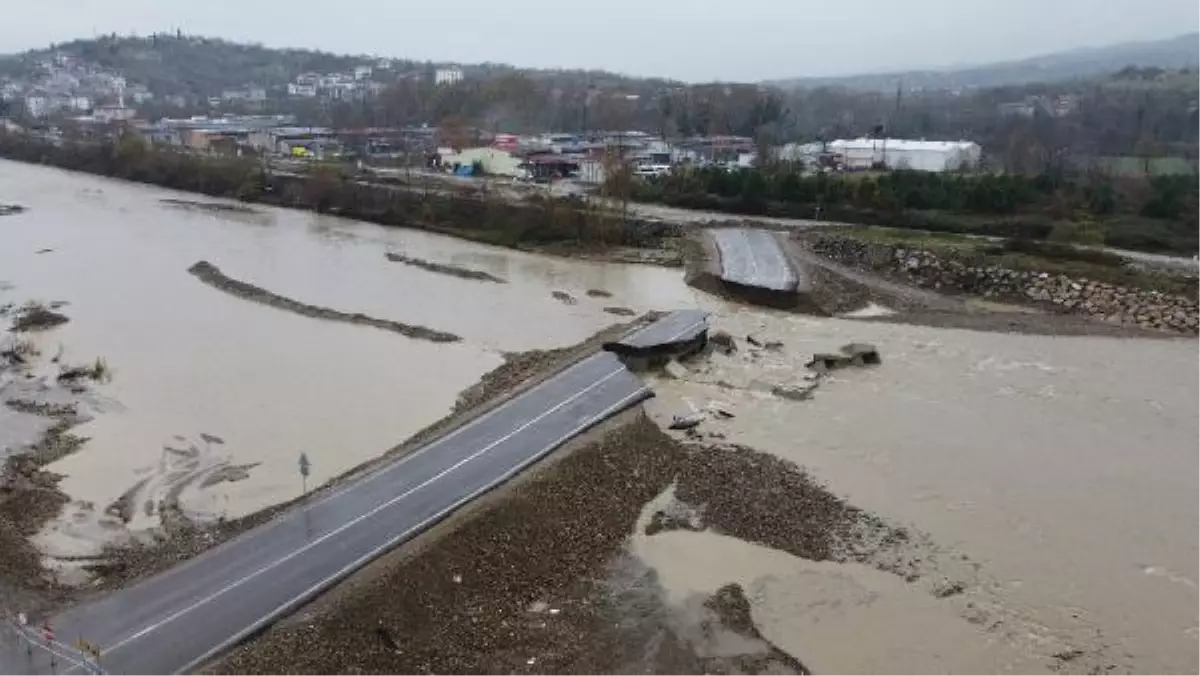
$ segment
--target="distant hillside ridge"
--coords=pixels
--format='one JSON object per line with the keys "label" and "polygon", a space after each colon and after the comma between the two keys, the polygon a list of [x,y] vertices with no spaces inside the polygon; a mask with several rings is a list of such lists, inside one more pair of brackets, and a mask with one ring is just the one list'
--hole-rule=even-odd
{"label": "distant hillside ridge", "polygon": [[772,81],[767,84],[788,88],[808,88],[824,86],[838,86],[867,91],[894,91],[899,85],[907,89],[935,90],[990,87],[1057,81],[1089,77],[1119,71],[1129,66],[1175,69],[1200,67],[1200,33],[1194,32],[1163,40],[1123,43],[1100,47],[1081,48],[1018,60],[961,68],[918,70],[825,77],[799,77]]}

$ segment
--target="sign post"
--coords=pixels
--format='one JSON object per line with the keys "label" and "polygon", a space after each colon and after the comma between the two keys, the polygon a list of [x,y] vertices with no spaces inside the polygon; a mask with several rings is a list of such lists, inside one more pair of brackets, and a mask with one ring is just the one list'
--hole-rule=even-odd
{"label": "sign post", "polygon": [[311,464],[305,452],[301,452],[298,460],[299,469],[302,479],[302,493],[307,494],[307,478],[309,477]]}

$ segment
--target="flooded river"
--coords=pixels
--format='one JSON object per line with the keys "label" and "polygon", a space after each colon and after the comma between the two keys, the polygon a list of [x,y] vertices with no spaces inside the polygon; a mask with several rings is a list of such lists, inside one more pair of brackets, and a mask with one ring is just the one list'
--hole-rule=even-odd
{"label": "flooded river", "polygon": [[[839,319],[818,319],[740,308],[692,294],[678,270],[572,261],[513,252],[414,231],[390,229],[295,211],[259,208],[252,214],[206,212],[167,206],[161,200],[196,196],[0,161],[0,200],[29,206],[28,213],[0,219],[0,302],[65,301],[69,323],[39,338],[48,354],[62,343],[69,363],[105,357],[115,376],[99,388],[104,412],[78,430],[91,439],[81,451],[51,466],[75,501],[38,541],[51,554],[88,553],[104,534],[104,507],[133,490],[133,531],[157,524],[152,502],[177,493],[193,515],[234,517],[299,494],[298,455],[308,453],[314,485],[377,455],[449,412],[458,393],[502,361],[502,352],[572,345],[617,320],[603,306],[648,310],[697,305],[716,311],[715,327],[784,342],[782,351],[720,357],[680,380],[658,380],[649,410],[658,421],[717,400],[737,413],[734,419],[704,424],[735,441],[801,464],[851,503],[929,535],[944,551],[935,570],[966,585],[945,600],[873,568],[807,562],[709,532],[635,538],[637,554],[659,569],[661,582],[680,598],[736,579],[745,585],[763,633],[820,671],[1193,671],[1197,670],[1197,342],[1009,335]],[[458,333],[463,342],[438,345],[374,329],[307,318],[238,299],[201,283],[186,270],[204,258],[232,277],[305,303]],[[879,368],[838,372],[807,402],[784,401],[770,394],[772,384],[794,379],[808,356],[853,341],[872,341],[884,355]],[[387,252],[484,271],[510,282],[499,284],[460,279],[384,260]],[[218,469],[247,478],[205,485]],[[606,289],[613,298],[589,298],[587,289]],[[567,291],[578,303],[556,301],[554,291]]]}
{"label": "flooded river", "polygon": [[[410,230],[391,229],[298,211],[255,207],[254,213],[214,212],[169,206],[162,199],[199,200],[203,197],[0,160],[0,200],[26,205],[28,212],[0,220],[0,302],[65,301],[70,323],[38,337],[44,354],[54,354],[61,343],[66,363],[105,358],[115,376],[100,388],[105,411],[76,432],[91,438],[81,451],[49,467],[66,476],[60,487],[76,500],[44,536],[41,544],[53,554],[84,554],[95,549],[107,506],[132,489],[133,531],[157,524],[154,502],[178,494],[186,511],[199,517],[235,517],[295,496],[302,490],[297,457],[304,451],[312,462],[310,487],[378,455],[449,412],[459,392],[502,363],[502,352],[560,347],[576,343],[622,319],[602,311],[605,306],[625,306],[639,312],[693,304],[679,270],[566,260],[511,251]],[[186,270],[201,258],[212,262],[228,275],[302,302],[460,334],[463,342],[441,345],[370,328],[312,319],[239,299],[203,284]],[[385,260],[387,252],[485,271],[508,281],[502,284],[465,280]],[[205,478],[245,470],[247,479],[205,486]],[[561,289],[579,300],[567,305],[550,295]],[[587,289],[604,289],[612,298],[589,298]]]}
{"label": "flooded river", "polygon": [[[735,335],[782,341],[783,350],[718,356],[683,380],[657,380],[649,408],[658,421],[717,400],[738,417],[705,425],[728,439],[796,462],[857,506],[924,532],[944,549],[928,576],[962,582],[967,590],[933,607],[907,598],[913,590],[880,583],[877,572],[846,566],[831,571],[798,560],[771,568],[771,557],[695,534],[679,534],[668,557],[658,545],[657,560],[687,562],[684,568],[700,568],[704,549],[721,549],[709,562],[727,579],[758,580],[756,613],[766,634],[804,646],[800,653],[816,673],[865,670],[907,672],[1043,671],[1050,665],[1072,672],[1194,673],[1197,669],[1198,461],[1197,342],[1193,339],[1160,340],[1014,335],[839,319],[823,320],[745,308],[722,313],[713,324]],[[792,382],[808,357],[859,340],[877,345],[884,361],[878,368],[838,370],[808,401],[794,402],[770,394],[771,384]],[[959,637],[964,618],[983,632],[972,643]],[[846,627],[840,642],[808,625]],[[660,579],[689,581],[686,571],[666,570]],[[863,640],[852,627],[868,628],[877,635]],[[780,589],[781,580],[797,579],[797,589]]]}

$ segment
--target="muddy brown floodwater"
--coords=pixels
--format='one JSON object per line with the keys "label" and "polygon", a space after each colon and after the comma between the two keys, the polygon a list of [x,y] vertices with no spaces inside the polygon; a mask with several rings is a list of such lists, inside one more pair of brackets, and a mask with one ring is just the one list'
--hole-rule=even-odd
{"label": "muddy brown floodwater", "polygon": [[[693,294],[674,269],[569,260],[516,252],[433,235],[283,209],[180,209],[168,200],[221,202],[165,190],[23,164],[0,162],[0,197],[29,207],[0,225],[0,302],[67,301],[68,324],[31,336],[48,355],[65,345],[64,361],[87,363],[102,356],[114,374],[110,382],[97,387],[101,413],[74,431],[91,439],[80,451],[48,467],[66,476],[59,487],[73,498],[60,518],[45,529],[37,541],[50,556],[91,555],[101,542],[140,533],[159,524],[158,502],[178,497],[185,514],[202,519],[233,518],[294,497],[302,490],[297,464],[301,451],[311,459],[310,488],[380,454],[451,411],[458,394],[503,361],[503,354],[575,344],[622,319],[604,311],[615,304],[641,311],[693,305]],[[461,342],[437,344],[373,329],[307,317],[240,299],[206,285],[187,272],[196,261],[209,260],[227,275],[298,302],[432,329],[463,337]],[[509,283],[484,284],[389,262],[383,255],[389,250],[436,263],[484,271]],[[125,495],[127,524],[104,510]],[[550,296],[560,289],[582,300],[568,307]],[[589,298],[587,289],[604,289],[612,298]]]}
{"label": "muddy brown floodwater", "polygon": [[[689,563],[663,579],[668,588],[676,578],[685,590],[711,567],[711,579],[746,581],[775,576],[762,595],[749,594],[765,635],[803,658],[816,672],[890,669],[903,671],[1041,671],[1047,663],[1072,672],[1195,673],[1197,654],[1197,406],[1197,342],[1190,340],[1015,335],[838,319],[818,319],[744,308],[724,310],[712,323],[737,339],[740,351],[694,363],[680,379],[659,379],[647,407],[664,427],[674,416],[717,404],[737,417],[703,424],[700,429],[800,464],[859,507],[927,532],[939,544],[965,554],[978,569],[950,579],[964,587],[944,603],[1006,645],[1002,661],[957,638],[946,624],[903,597],[908,592],[870,571],[796,564],[789,570],[773,568],[769,557],[687,532],[659,560]],[[875,344],[883,357],[881,366],[834,371],[805,402],[772,395],[773,386],[796,382],[810,356],[860,341]],[[861,628],[874,627],[872,640],[834,640],[840,625],[846,638]],[[744,339],[750,334],[761,344],[777,340],[783,347],[757,350]],[[791,591],[780,588],[780,579],[798,581]]]}

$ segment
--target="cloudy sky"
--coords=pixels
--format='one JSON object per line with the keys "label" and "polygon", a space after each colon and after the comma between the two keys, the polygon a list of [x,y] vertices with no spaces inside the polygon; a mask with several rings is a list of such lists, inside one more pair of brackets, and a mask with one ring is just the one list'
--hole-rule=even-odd
{"label": "cloudy sky", "polygon": [[535,67],[595,67],[638,75],[658,75],[687,80],[753,80],[806,75],[826,75],[985,63],[1085,46],[1168,37],[1197,30],[1200,17],[1197,0],[457,0],[437,2],[417,0],[0,0],[5,6],[0,24],[0,52],[13,52],[100,33],[146,34],[182,28],[185,32],[285,46],[468,63],[488,61]]}

